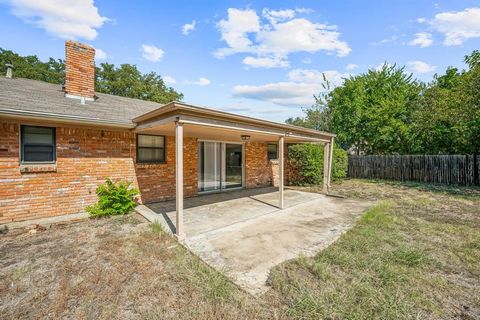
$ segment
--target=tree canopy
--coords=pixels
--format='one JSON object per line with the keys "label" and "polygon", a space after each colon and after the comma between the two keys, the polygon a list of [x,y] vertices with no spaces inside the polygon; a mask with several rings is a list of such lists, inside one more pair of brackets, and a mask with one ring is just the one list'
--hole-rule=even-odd
{"label": "tree canopy", "polygon": [[305,117],[287,119],[287,123],[294,124],[316,129],[335,132],[339,143],[343,148],[366,154],[451,154],[460,153],[467,154],[480,153],[480,51],[474,51],[471,55],[465,56],[464,60],[468,68],[461,71],[455,68],[448,68],[443,75],[436,74],[431,83],[423,83],[415,79],[402,68],[385,65],[379,70],[372,70],[346,79],[342,85],[323,95],[321,99],[316,97],[315,105],[305,110]]}
{"label": "tree canopy", "polygon": [[[183,94],[178,92],[171,87],[166,86],[161,76],[153,72],[143,74],[137,69],[136,65],[127,64],[123,64],[118,67],[112,64],[106,63],[102,63],[96,67],[95,82],[95,91],[110,94],[162,103],[167,103],[171,101],[183,99]],[[54,59],[50,57],[48,61],[43,62],[36,56],[21,56],[11,50],[0,49],[0,73],[5,74],[7,63],[13,64],[15,69],[14,76],[18,77],[31,79],[60,84],[64,82],[65,74],[65,61],[61,59]]]}
{"label": "tree canopy", "polygon": [[158,102],[161,103],[166,103],[171,101],[183,99],[183,94],[177,92],[171,87],[167,87],[160,75],[153,72],[142,74],[135,65],[125,64],[120,65],[120,67],[116,67],[112,64],[106,63],[102,63],[96,69],[96,76],[95,87],[96,91],[100,92]]}
{"label": "tree canopy", "polygon": [[65,75],[65,64],[63,60],[50,58],[47,62],[40,61],[36,55],[30,56],[21,56],[12,51],[0,48],[0,73],[5,76],[6,68],[6,64],[12,64],[14,67],[14,76],[16,77],[25,78],[60,84],[63,83]]}

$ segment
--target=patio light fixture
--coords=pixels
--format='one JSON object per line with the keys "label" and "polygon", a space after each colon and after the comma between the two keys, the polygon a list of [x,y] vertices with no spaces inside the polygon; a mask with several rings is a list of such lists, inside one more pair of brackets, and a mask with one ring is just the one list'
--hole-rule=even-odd
{"label": "patio light fixture", "polygon": [[249,141],[250,139],[250,135],[241,135],[241,140],[245,141]]}

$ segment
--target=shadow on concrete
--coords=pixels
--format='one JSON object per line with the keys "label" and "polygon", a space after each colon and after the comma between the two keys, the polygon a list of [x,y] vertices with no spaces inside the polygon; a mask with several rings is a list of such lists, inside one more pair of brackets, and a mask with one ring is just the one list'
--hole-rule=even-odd
{"label": "shadow on concrete", "polygon": [[[238,190],[213,193],[202,194],[194,197],[184,199],[184,209],[187,209],[205,205],[227,201],[241,198],[250,197],[273,192],[278,191],[278,188],[274,187],[267,187],[263,188],[244,189]],[[169,212],[175,211],[176,207],[175,200],[170,200],[166,201],[158,202],[146,204],[146,206],[157,213],[162,214]]]}

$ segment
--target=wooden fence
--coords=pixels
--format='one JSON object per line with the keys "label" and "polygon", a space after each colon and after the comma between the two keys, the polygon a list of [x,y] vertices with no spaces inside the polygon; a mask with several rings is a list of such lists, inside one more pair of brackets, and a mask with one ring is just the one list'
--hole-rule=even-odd
{"label": "wooden fence", "polygon": [[354,156],[349,156],[348,173],[348,177],[355,178],[382,179],[405,181],[412,181],[443,184],[472,185],[480,185],[480,155],[397,155],[375,156]]}

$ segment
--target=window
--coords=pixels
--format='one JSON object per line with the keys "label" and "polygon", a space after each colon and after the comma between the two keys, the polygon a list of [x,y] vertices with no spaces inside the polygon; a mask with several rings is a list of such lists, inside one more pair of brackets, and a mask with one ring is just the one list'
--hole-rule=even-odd
{"label": "window", "polygon": [[21,162],[39,162],[50,163],[55,162],[56,158],[55,147],[55,128],[50,127],[28,126],[21,126]]}
{"label": "window", "polygon": [[276,144],[268,144],[268,159],[270,160],[274,160],[278,159],[278,149],[277,151],[278,145]]}
{"label": "window", "polygon": [[137,162],[144,163],[160,163],[165,162],[165,137],[157,135],[149,135],[137,134]]}

